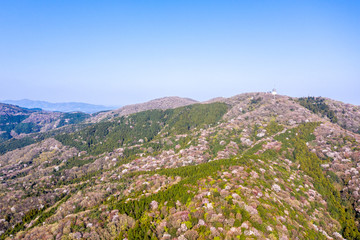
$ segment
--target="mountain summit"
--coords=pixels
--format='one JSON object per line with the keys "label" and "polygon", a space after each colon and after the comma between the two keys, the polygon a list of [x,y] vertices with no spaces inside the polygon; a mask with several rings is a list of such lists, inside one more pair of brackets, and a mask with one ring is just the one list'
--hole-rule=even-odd
{"label": "mountain summit", "polygon": [[165,97],[152,100],[151,100],[147,102],[129,105],[127,105],[121,108],[115,110],[102,113],[98,114],[95,118],[91,119],[94,121],[97,121],[105,119],[109,119],[118,116],[122,116],[143,111],[157,109],[162,109],[162,110],[175,108],[189,105],[197,103],[198,101],[188,98],[183,98],[175,96],[171,97]]}

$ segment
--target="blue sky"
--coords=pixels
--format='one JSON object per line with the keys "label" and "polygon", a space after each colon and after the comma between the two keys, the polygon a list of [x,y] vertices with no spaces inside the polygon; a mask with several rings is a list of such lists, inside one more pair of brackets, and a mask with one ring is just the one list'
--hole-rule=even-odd
{"label": "blue sky", "polygon": [[155,98],[167,96],[180,96],[203,100],[221,96],[228,97],[245,92],[269,91],[275,86],[279,93],[292,96],[324,96],[360,105],[360,1],[211,1],[50,1],[0,1],[0,99],[21,99],[26,98],[56,102],[77,101],[110,105],[122,105],[146,101]]}

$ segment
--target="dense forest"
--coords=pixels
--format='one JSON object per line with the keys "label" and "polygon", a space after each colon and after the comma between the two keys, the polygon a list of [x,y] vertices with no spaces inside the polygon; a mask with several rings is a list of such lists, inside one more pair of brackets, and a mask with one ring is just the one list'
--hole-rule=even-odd
{"label": "dense forest", "polygon": [[331,122],[336,123],[337,123],[338,120],[333,110],[330,110],[329,106],[327,105],[324,98],[318,97],[303,97],[298,100],[300,104],[314,113],[318,113],[322,115],[320,116],[325,116],[330,119]]}
{"label": "dense forest", "polygon": [[214,103],[210,104],[196,104],[175,109],[161,110],[151,110],[133,114],[129,116],[120,117],[107,122],[101,122],[90,126],[78,132],[67,134],[57,135],[56,139],[66,145],[71,146],[94,155],[103,153],[125,145],[128,146],[151,141],[162,131],[164,135],[178,134],[182,134],[199,127],[206,127],[219,121],[228,109],[227,105],[223,103]]}

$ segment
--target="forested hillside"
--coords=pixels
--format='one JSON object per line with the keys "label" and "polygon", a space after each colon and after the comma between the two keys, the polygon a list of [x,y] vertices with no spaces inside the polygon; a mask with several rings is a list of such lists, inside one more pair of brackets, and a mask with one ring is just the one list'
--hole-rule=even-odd
{"label": "forested hillside", "polygon": [[21,108],[17,106],[6,104],[0,103],[0,144],[6,141],[14,138],[19,139],[24,137],[28,134],[40,132],[45,132],[54,129],[62,127],[66,125],[77,124],[82,122],[86,119],[90,117],[90,114],[80,113],[82,112],[72,113],[48,112],[37,109],[31,109]]}
{"label": "forested hillside", "polygon": [[100,121],[81,125],[70,124],[67,131],[52,131],[22,139],[32,141],[22,146],[20,140],[8,141],[8,149],[0,154],[0,227],[1,239],[244,239],[360,239],[359,227],[360,199],[358,185],[360,181],[360,135],[342,127],[338,111],[329,99],[317,98],[292,98],[285,96],[273,96],[267,93],[247,93],[228,98],[220,98],[206,104],[202,103],[166,109],[154,109],[104,118]]}

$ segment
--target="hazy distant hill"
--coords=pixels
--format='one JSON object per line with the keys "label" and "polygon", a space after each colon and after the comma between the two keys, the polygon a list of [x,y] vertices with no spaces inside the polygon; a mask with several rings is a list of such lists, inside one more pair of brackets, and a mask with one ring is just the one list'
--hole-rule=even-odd
{"label": "hazy distant hill", "polygon": [[36,101],[27,99],[24,99],[20,100],[5,100],[1,102],[6,103],[21,106],[19,107],[32,108],[40,108],[44,110],[50,111],[71,112],[75,112],[79,111],[87,113],[93,113],[101,111],[110,110],[117,108],[115,107],[106,106],[100,105],[95,105],[86,103],[76,102],[54,103],[43,101]]}
{"label": "hazy distant hill", "polygon": [[123,116],[147,110],[162,109],[162,110],[176,108],[193,104],[198,103],[198,101],[188,98],[184,98],[173,96],[171,97],[165,97],[151,100],[147,102],[129,105],[120,108],[115,110],[102,113],[99,114],[90,119],[91,122],[97,122],[101,120],[115,118],[113,117]]}

